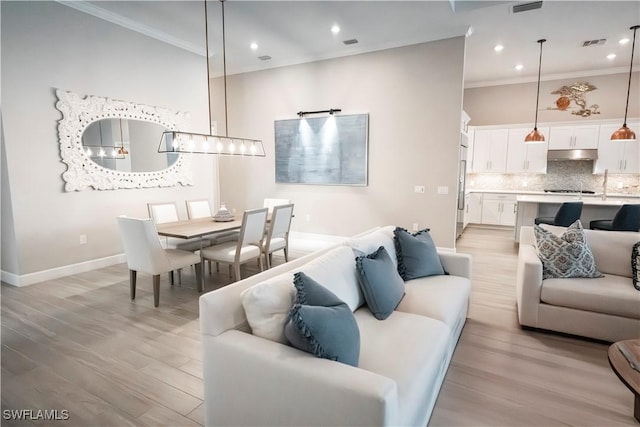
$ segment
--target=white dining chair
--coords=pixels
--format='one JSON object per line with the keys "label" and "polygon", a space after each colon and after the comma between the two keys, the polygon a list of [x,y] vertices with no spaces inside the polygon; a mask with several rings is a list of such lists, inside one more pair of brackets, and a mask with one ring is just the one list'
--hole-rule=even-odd
{"label": "white dining chair", "polygon": [[291,203],[291,200],[287,199],[269,198],[265,198],[263,202],[263,207],[269,208],[268,209],[268,213],[271,214],[273,210],[274,207],[280,205],[286,205]]}
{"label": "white dining chair", "polygon": [[[161,224],[171,222],[175,222],[180,220],[176,203],[174,202],[165,202],[161,203],[148,203],[149,216],[154,220],[155,224]],[[167,237],[165,239],[165,247],[195,252],[199,250],[203,247],[210,246],[211,242],[207,238],[183,239]]]}
{"label": "white dining chair", "polygon": [[265,237],[265,232],[268,208],[259,208],[261,209],[248,210],[244,212],[239,237],[237,242],[229,242],[204,248],[200,253],[203,260],[229,264],[230,274],[233,266],[233,276],[236,282],[241,279],[240,270],[240,265],[254,259],[258,259],[261,271],[265,270],[262,255],[263,242]]}
{"label": "white dining chair", "polygon": [[284,250],[285,262],[288,262],[288,240],[294,206],[293,204],[288,204],[284,205],[278,205],[274,206],[266,237],[263,246],[263,252],[265,259],[267,269],[271,268],[272,258],[272,253],[279,250]]}
{"label": "white dining chair", "polygon": [[[167,272],[171,273],[175,270],[194,265],[196,273],[197,287],[198,291],[202,291],[202,266],[200,257],[192,252],[175,249],[163,249],[153,219],[140,219],[121,216],[117,218],[119,230],[130,274],[130,287],[131,299],[135,301],[137,272],[143,272],[153,275],[154,306],[159,307],[159,297],[160,274]],[[173,286],[173,275],[171,282]]]}

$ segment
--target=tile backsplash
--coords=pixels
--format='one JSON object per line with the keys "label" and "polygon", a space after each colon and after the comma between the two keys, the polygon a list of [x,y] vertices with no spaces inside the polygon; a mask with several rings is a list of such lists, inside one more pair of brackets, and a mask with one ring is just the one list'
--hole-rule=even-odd
{"label": "tile backsplash", "polygon": [[[553,161],[547,163],[547,174],[467,174],[467,189],[488,190],[504,190],[541,191],[547,189],[564,189],[593,191],[599,193],[603,192],[603,183],[604,175],[592,175],[593,161]],[[608,174],[607,193],[613,193],[640,194],[640,174]]]}

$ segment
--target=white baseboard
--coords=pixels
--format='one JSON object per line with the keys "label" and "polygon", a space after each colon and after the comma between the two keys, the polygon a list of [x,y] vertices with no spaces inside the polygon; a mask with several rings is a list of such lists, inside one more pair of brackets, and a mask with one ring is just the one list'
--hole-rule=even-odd
{"label": "white baseboard", "polygon": [[55,279],[71,275],[85,272],[117,264],[126,262],[125,254],[119,254],[111,256],[83,262],[22,275],[18,275],[4,271],[0,271],[2,281],[10,285],[20,287]]}

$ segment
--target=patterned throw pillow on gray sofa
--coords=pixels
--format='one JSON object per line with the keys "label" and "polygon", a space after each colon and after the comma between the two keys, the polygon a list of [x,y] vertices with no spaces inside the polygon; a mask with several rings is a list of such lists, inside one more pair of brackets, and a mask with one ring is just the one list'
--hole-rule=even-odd
{"label": "patterned throw pillow on gray sofa", "polygon": [[573,277],[590,278],[602,277],[602,275],[596,268],[594,257],[587,242],[585,233],[579,220],[577,220],[559,237],[537,225],[534,225],[534,232],[536,240],[538,255],[543,265],[543,279],[552,278],[569,278]]}
{"label": "patterned throw pillow on gray sofa", "polygon": [[640,241],[633,246],[632,253],[632,258],[631,260],[632,266],[633,284],[636,289],[640,291]]}

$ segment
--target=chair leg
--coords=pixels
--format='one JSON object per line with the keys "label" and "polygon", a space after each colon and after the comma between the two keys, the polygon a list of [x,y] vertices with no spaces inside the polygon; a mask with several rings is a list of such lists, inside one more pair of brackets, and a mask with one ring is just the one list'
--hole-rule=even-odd
{"label": "chair leg", "polygon": [[272,266],[273,260],[273,256],[272,254],[274,253],[269,253],[268,255],[268,259],[267,268],[270,268]]}
{"label": "chair leg", "polygon": [[182,269],[178,269],[178,283],[181,287],[181,277]]}
{"label": "chair leg", "polygon": [[170,281],[171,286],[174,286],[174,271],[170,271],[169,273]]}
{"label": "chair leg", "polygon": [[[235,263],[234,266],[235,273],[234,277],[234,281],[238,281],[241,280],[240,269],[240,265],[239,263]],[[262,261],[260,260],[261,261],[260,263],[262,264]],[[231,264],[230,267],[231,269]]]}
{"label": "chair leg", "polygon": [[129,270],[130,276],[130,290],[131,300],[135,300],[136,292],[136,285],[137,271],[133,270]]}
{"label": "chair leg", "polygon": [[[260,269],[261,272],[264,271],[264,264],[265,266],[262,256],[258,257]],[[269,265],[269,263],[267,260],[267,265]]]}
{"label": "chair leg", "polygon": [[233,277],[233,267],[230,263],[229,265],[229,276],[232,277]]}
{"label": "chair leg", "polygon": [[284,252],[285,262],[288,262],[289,261],[288,256],[288,247],[285,246],[283,250]]}
{"label": "chair leg", "polygon": [[153,286],[154,302],[154,306],[157,307],[159,306],[159,300],[160,280],[160,275],[154,275],[153,278]]}
{"label": "chair leg", "polygon": [[196,273],[197,288],[198,292],[203,292],[203,280],[204,274],[203,276],[203,271],[205,264],[201,260],[201,262],[195,265],[194,265]]}

